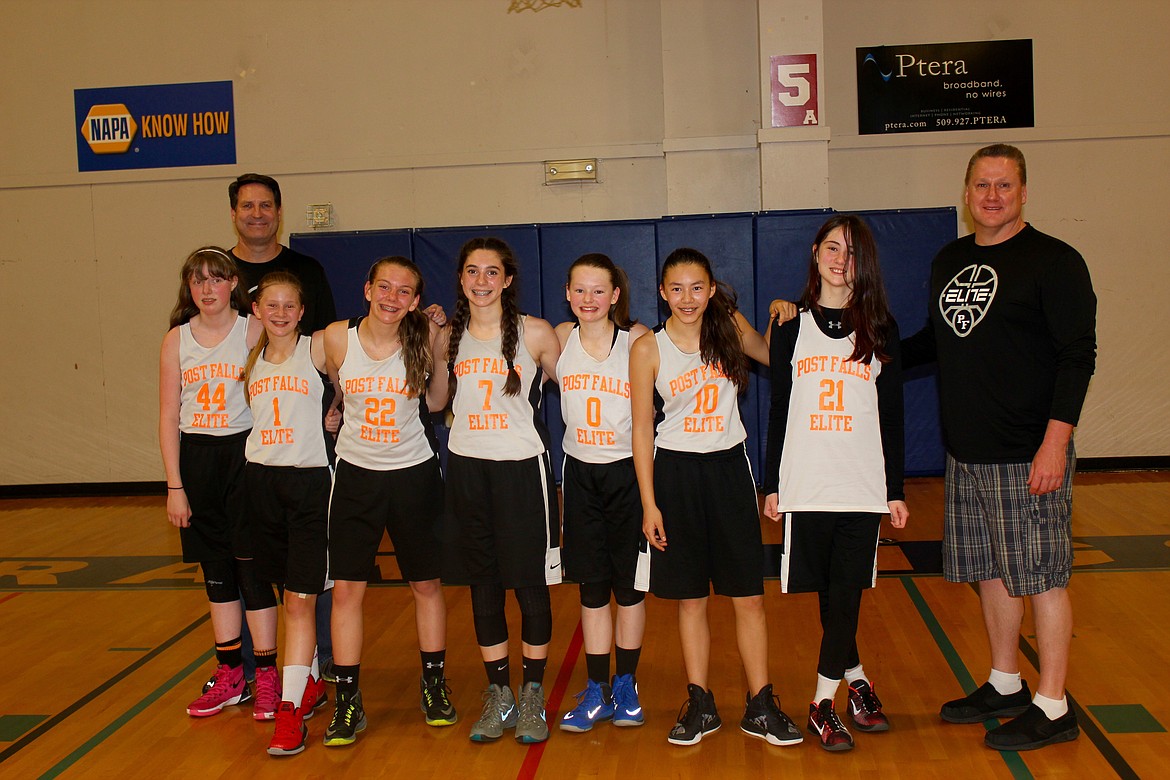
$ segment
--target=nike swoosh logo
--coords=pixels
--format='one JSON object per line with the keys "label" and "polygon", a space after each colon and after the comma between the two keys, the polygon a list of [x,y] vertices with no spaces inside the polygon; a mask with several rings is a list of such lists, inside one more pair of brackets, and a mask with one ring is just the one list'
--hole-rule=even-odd
{"label": "nike swoosh logo", "polygon": [[587,717],[592,720],[597,714],[602,707],[598,706],[589,711]]}
{"label": "nike swoosh logo", "polygon": [[502,719],[507,720],[515,709],[514,705],[508,708],[508,710],[501,714]]}
{"label": "nike swoosh logo", "polygon": [[624,713],[627,715],[633,716],[641,713],[642,709],[641,707],[631,710],[624,710]]}

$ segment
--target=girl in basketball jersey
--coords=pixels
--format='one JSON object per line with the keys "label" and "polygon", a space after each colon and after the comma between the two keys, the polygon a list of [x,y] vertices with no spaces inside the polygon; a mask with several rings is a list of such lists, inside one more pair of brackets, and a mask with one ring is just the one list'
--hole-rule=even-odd
{"label": "girl in basketball jersey", "polygon": [[[344,397],[344,422],[337,441],[338,460],[330,503],[329,542],[331,576],[335,581],[332,618],[334,667],[337,677],[336,711],[323,739],[329,746],[350,745],[367,725],[358,684],[363,634],[363,599],[384,529],[389,533],[403,578],[411,584],[422,661],[421,706],[429,725],[444,726],[457,721],[444,676],[446,637],[446,606],[440,583],[440,523],[443,510],[443,484],[427,402],[427,385],[432,366],[432,343],[439,330],[419,307],[424,285],[416,264],[402,256],[379,259],[370,269],[364,291],[369,305],[368,316],[330,324],[325,331],[325,350],[329,372]],[[446,396],[434,399],[436,408],[445,406]]]}
{"label": "girl in basketball jersey", "polygon": [[[612,720],[617,726],[640,726],[644,721],[635,678],[645,624],[644,594],[633,587],[641,529],[642,510],[632,461],[629,386],[629,351],[632,341],[648,332],[647,327],[630,321],[626,275],[604,254],[586,254],[571,265],[565,293],[575,319],[555,328],[563,351],[557,365],[565,431],[563,442],[565,457],[562,473],[564,560],[567,576],[578,582],[588,679],[586,689],[577,695],[577,706],[563,716],[560,729],[575,732],[589,731],[597,721]],[[609,603],[611,591],[618,605],[616,628],[616,675],[610,679],[610,648],[615,638]]]}
{"label": "girl in basketball jersey", "polygon": [[267,752],[273,756],[301,753],[307,731],[302,722],[324,698],[315,655],[315,604],[327,581],[327,516],[331,477],[323,418],[326,361],[323,330],[309,336],[298,333],[304,310],[301,285],[294,275],[276,271],[260,279],[252,309],[265,327],[245,366],[244,381],[254,423],[246,444],[245,482],[256,547],[256,565],[259,578],[283,587],[286,649],[281,701],[275,715],[275,730]]}
{"label": "girl in basketball jersey", "polygon": [[764,558],[756,490],[745,448],[746,433],[738,412],[738,395],[748,385],[748,357],[766,365],[769,360],[764,340],[735,308],[735,298],[716,283],[709,260],[697,250],[681,247],[666,257],[659,291],[672,313],[654,332],[638,338],[631,351],[630,369],[634,460],[643,508],[643,532],[651,547],[638,564],[649,568],[638,584],[662,598],[678,600],[679,630],[689,695],[667,740],[673,744],[693,745],[722,725],[707,681],[711,641],[706,609],[710,591],[730,597],[735,610],[738,645],[749,688],[741,730],[776,745],[796,744],[803,738],[780,708],[768,678],[767,631],[763,597]]}
{"label": "girl in basketball jersey", "polygon": [[[459,255],[456,305],[451,321],[440,334],[435,351],[435,375],[451,403],[453,418],[449,442],[446,485],[448,521],[445,537],[445,582],[470,585],[475,631],[488,678],[483,712],[469,733],[472,741],[495,741],[510,727],[521,743],[541,742],[548,738],[542,685],[552,627],[548,585],[561,582],[558,511],[548,452],[547,433],[538,417],[544,374],[555,379],[560,348],[555,332],[546,321],[519,313],[517,301],[518,265],[509,246],[500,239],[488,237],[467,241]],[[505,617],[505,594],[513,589],[522,615],[523,682],[517,699],[510,686],[508,629]]]}
{"label": "girl in basketball jersey", "polygon": [[[259,337],[260,321],[246,317],[248,306],[233,259],[223,250],[209,245],[193,252],[183,264],[178,300],[171,315],[171,328],[163,340],[160,364],[160,414],[159,437],[167,482],[167,512],[170,522],[179,529],[184,561],[201,563],[215,640],[217,667],[209,688],[186,709],[194,718],[214,715],[225,707],[252,699],[242,666],[240,593],[244,593],[248,624],[258,647],[276,648],[276,599],[271,587],[260,587],[255,578],[249,543],[244,536],[244,444],[253,420],[244,397],[243,370],[249,349]],[[253,715],[263,719],[270,705],[257,700]]]}
{"label": "girl in basketball jersey", "polygon": [[854,740],[835,713],[834,698],[842,678],[848,681],[849,712],[856,728],[867,732],[888,730],[888,721],[861,664],[856,639],[862,592],[876,583],[876,553],[881,515],[889,511],[893,527],[903,528],[909,516],[903,493],[903,402],[898,330],[888,307],[874,240],[866,224],[854,215],[836,215],[820,228],[813,244],[806,287],[799,302],[799,316],[775,326],[771,337],[772,394],[764,490],[766,515],[776,521],[786,517],[781,574],[783,592],[818,592],[822,631],[816,688],[809,710],[808,728],[828,751],[851,750]]}

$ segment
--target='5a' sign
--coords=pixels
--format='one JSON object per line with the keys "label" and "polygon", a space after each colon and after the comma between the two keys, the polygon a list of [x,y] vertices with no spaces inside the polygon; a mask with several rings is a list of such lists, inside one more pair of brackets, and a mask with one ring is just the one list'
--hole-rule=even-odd
{"label": "'5a' sign", "polygon": [[771,63],[772,127],[807,126],[819,124],[816,54],[798,55],[772,55]]}

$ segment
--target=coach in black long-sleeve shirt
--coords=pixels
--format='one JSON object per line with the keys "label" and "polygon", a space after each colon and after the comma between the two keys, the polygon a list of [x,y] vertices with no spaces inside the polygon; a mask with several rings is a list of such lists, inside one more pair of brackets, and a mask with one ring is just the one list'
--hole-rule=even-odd
{"label": "coach in black long-sleeve shirt", "polygon": [[[991,717],[1013,718],[985,735],[985,745],[1002,750],[1026,750],[1075,739],[1080,731],[1064,693],[1073,620],[1067,588],[1072,566],[1071,483],[1075,460],[1072,437],[1095,365],[1095,298],[1086,264],[1077,250],[1023,222],[1022,209],[1027,199],[1025,160],[1017,148],[999,144],[978,150],[967,167],[965,198],[976,232],[943,247],[933,262],[928,327],[902,342],[903,366],[938,361],[942,423],[947,451],[944,574],[952,582],[977,582],[993,662],[988,682],[968,696],[942,705],[941,718],[956,723],[980,723]],[[1018,641],[1026,596],[1033,608],[1040,659],[1040,678],[1034,700],[1019,674]]]}

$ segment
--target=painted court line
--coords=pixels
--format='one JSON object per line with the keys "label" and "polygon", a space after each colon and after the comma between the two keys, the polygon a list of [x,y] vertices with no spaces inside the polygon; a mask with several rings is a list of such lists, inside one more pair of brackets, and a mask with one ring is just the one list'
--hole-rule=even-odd
{"label": "painted court line", "polygon": [[214,650],[208,650],[197,659],[145,697],[132,707],[40,776],[40,780],[46,780],[57,777],[122,727],[212,658],[214,657]]}
{"label": "painted court line", "polygon": [[[11,757],[107,691],[204,624],[210,619],[210,614],[205,614],[154,649],[94,689],[54,716],[45,720],[35,728],[0,752],[0,763]],[[209,651],[198,663],[204,663],[213,652]],[[91,745],[85,752],[92,749]]]}
{"label": "painted court line", "polygon": [[[959,655],[911,577],[902,575],[899,579],[906,591],[956,679],[966,693],[972,692],[978,687]],[[999,752],[1014,778],[1018,780],[1026,780],[1034,777],[1018,752]],[[984,724],[986,729],[990,722],[997,725],[997,721],[991,720]]]}
{"label": "painted court line", "polygon": [[[579,621],[561,663],[561,667],[549,697],[546,703],[546,718],[551,730],[557,728],[559,721],[559,709],[583,644],[583,633],[582,626]],[[535,744],[529,747],[522,765],[517,775],[517,780],[532,780],[536,775],[547,742]]]}
{"label": "painted court line", "polygon": [[[910,576],[899,577],[955,676],[965,692],[972,692],[977,686],[920,592]],[[1127,780],[1140,778],[1139,776],[1086,711],[1077,703],[1072,694],[1066,691],[1069,706],[1076,712],[1079,727],[1084,735],[1094,746],[1118,776]],[[1032,777],[1018,752],[1000,752],[1016,778]],[[1019,642],[1020,650],[1036,671],[1040,670],[1037,650],[1021,635]],[[999,724],[997,720],[989,720],[983,725],[989,729]]]}

